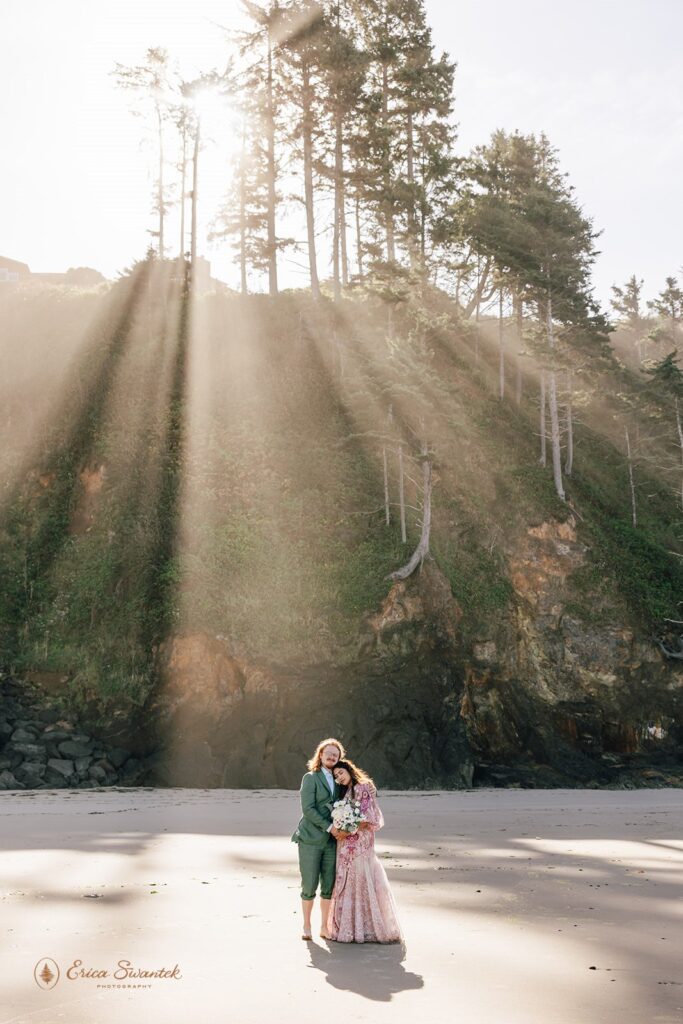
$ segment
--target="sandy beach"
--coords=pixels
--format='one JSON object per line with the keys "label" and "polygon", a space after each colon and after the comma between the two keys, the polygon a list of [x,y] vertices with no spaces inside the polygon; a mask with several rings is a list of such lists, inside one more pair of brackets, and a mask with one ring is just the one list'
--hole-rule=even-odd
{"label": "sandy beach", "polygon": [[[382,792],[379,799],[387,821],[376,842],[398,901],[407,946],[341,946],[318,939],[310,945],[301,941],[296,850],[288,838],[298,818],[298,793],[282,791],[108,789],[100,791],[23,791],[1,795],[0,881],[2,931],[0,1024],[148,1024],[152,1013],[169,1024],[188,1024],[195,1020],[241,1024],[329,1019],[398,1024],[453,1019],[465,1024],[669,1024],[683,1020],[682,791],[560,791]],[[50,989],[37,984],[33,970],[49,957]],[[139,970],[167,976],[134,976]]]}

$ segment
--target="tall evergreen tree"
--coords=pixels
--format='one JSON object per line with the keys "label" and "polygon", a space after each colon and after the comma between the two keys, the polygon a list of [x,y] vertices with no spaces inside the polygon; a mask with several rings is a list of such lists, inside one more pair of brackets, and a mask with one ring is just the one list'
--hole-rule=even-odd
{"label": "tall evergreen tree", "polygon": [[355,5],[363,45],[368,57],[368,74],[364,108],[365,117],[363,173],[365,200],[382,223],[386,261],[393,264],[398,258],[398,243],[403,242],[413,266],[425,260],[431,225],[444,201],[445,186],[450,187],[449,173],[453,165],[452,145],[454,131],[451,121],[454,65],[445,54],[435,59],[423,0],[360,0]]}
{"label": "tall evergreen tree", "polygon": [[241,51],[250,61],[243,75],[242,88],[252,91],[256,96],[259,125],[264,141],[265,175],[267,200],[266,213],[266,237],[269,293],[272,297],[278,294],[278,277],[277,254],[279,246],[276,231],[278,161],[276,151],[276,139],[278,132],[278,81],[281,43],[286,39],[289,26],[286,8],[277,0],[267,0],[262,7],[251,0],[241,0],[255,27],[252,31],[243,33],[241,39]]}
{"label": "tall evergreen tree", "polygon": [[[590,269],[596,254],[593,245],[596,235],[589,220],[584,217],[559,166],[556,152],[544,136],[495,133],[490,144],[477,150],[467,167],[469,181],[456,208],[456,232],[472,240],[473,248],[485,257],[487,272],[509,277],[519,301],[531,304],[537,309],[540,336],[545,339],[545,351],[539,352],[543,367],[542,379],[541,420],[544,424],[547,399],[554,481],[558,496],[564,499],[557,371],[562,364],[557,325],[580,325],[597,330],[604,328],[604,319],[599,313],[590,291]],[[545,428],[541,440],[544,461]]]}
{"label": "tall evergreen tree", "polygon": [[396,8],[399,0],[358,0],[354,6],[361,34],[362,44],[368,56],[368,76],[364,107],[366,148],[364,164],[364,182],[366,199],[379,218],[384,232],[386,261],[393,263],[396,259],[396,196],[395,192],[396,142],[394,100],[394,74],[398,65],[400,48],[399,27]]}
{"label": "tall evergreen tree", "polygon": [[661,319],[649,335],[652,342],[665,344],[669,348],[678,348],[681,338],[681,325],[683,321],[683,290],[676,277],[670,276],[665,279],[665,287],[654,300],[647,303],[649,309]]}
{"label": "tall evergreen tree", "polygon": [[142,107],[133,109],[134,116],[144,116],[149,106],[154,122],[157,144],[157,174],[155,186],[154,209],[158,219],[158,229],[151,233],[157,237],[159,257],[163,258],[165,254],[165,217],[170,204],[167,198],[167,189],[165,183],[165,135],[164,130],[172,104],[171,71],[168,52],[159,46],[147,49],[144,64],[129,67],[116,62],[113,73],[120,87],[135,92],[143,101]]}
{"label": "tall evergreen tree", "polygon": [[634,273],[625,283],[623,287],[613,285],[611,289],[613,297],[610,301],[612,308],[628,326],[637,329],[643,325],[644,315],[642,299],[642,292],[644,284],[644,279],[638,279]]}
{"label": "tall evergreen tree", "polygon": [[436,61],[422,0],[405,0],[400,9],[400,17],[404,27],[401,61],[396,73],[396,105],[404,120],[405,144],[405,175],[400,175],[397,188],[397,204],[403,219],[405,244],[413,267],[418,263],[425,267],[427,248],[434,226],[443,215],[445,205],[452,199],[454,159],[453,151],[455,130],[451,122],[455,65],[445,53]]}
{"label": "tall evergreen tree", "polygon": [[536,144],[537,172],[524,199],[524,215],[530,230],[527,247],[521,254],[516,271],[525,284],[525,291],[535,302],[541,322],[545,322],[548,360],[548,397],[554,482],[559,498],[565,498],[562,471],[557,383],[558,356],[555,323],[600,328],[604,323],[590,292],[590,269],[595,258],[594,240],[597,236],[590,221],[583,216],[564,174],[560,172],[556,152],[542,135]]}
{"label": "tall evergreen tree", "polygon": [[[492,296],[496,288],[496,279],[506,278],[516,293],[521,293],[522,283],[515,284],[515,273],[522,282],[523,276],[518,273],[519,255],[529,240],[531,232],[525,217],[524,199],[534,179],[535,171],[532,140],[515,133],[509,136],[501,131],[495,131],[488,143],[476,148],[460,167],[461,178],[458,199],[452,207],[450,219],[444,217],[441,223],[445,238],[453,247],[464,249],[464,257],[457,271],[459,275],[459,292],[464,282],[470,294],[462,304],[464,317],[468,317]],[[477,275],[472,283],[473,270]]]}
{"label": "tall evergreen tree", "polygon": [[646,322],[642,301],[643,279],[638,279],[634,273],[622,286],[612,285],[612,297],[610,304],[623,323],[633,334],[639,362],[643,362],[643,335]]}
{"label": "tall evergreen tree", "polygon": [[[356,23],[353,9],[349,0],[333,0],[327,7],[324,48],[322,52],[324,84],[324,108],[323,131],[327,143],[319,165],[321,173],[332,185],[333,201],[332,273],[335,298],[340,296],[342,287],[349,283],[349,268],[347,226],[347,200],[350,182],[353,177],[353,162],[359,151],[359,112],[363,106],[363,90],[366,68],[366,57],[359,48],[355,38]],[[357,258],[362,260],[362,247],[357,238]],[[358,225],[360,194],[356,195]],[[356,176],[356,188],[360,179]]]}
{"label": "tall evergreen tree", "polygon": [[681,509],[683,509],[683,370],[678,364],[677,352],[673,351],[652,367],[644,371],[652,378],[650,386],[659,402],[663,402],[668,407],[670,402],[673,406],[673,416],[676,432],[676,443],[679,450],[681,474],[681,480],[679,492]]}
{"label": "tall evergreen tree", "polygon": [[190,266],[193,279],[196,271],[198,219],[198,175],[199,155],[201,147],[202,125],[201,105],[205,95],[209,92],[217,92],[226,88],[230,72],[226,70],[225,74],[221,75],[214,71],[203,73],[193,80],[181,83],[180,90],[188,109],[188,123],[193,147],[192,164],[190,250]]}
{"label": "tall evergreen tree", "polygon": [[264,141],[259,129],[260,123],[259,94],[241,92],[240,106],[240,145],[232,160],[231,179],[225,201],[215,217],[209,239],[229,238],[239,268],[241,293],[245,296],[249,290],[249,272],[267,273],[272,258],[267,235],[268,213],[267,164]]}
{"label": "tall evergreen tree", "polygon": [[286,29],[281,46],[285,68],[285,88],[288,101],[297,113],[290,135],[290,140],[302,164],[308,256],[311,290],[314,299],[320,299],[315,223],[315,151],[320,132],[317,126],[320,122],[323,56],[326,28],[322,6],[312,0],[299,0],[287,8],[285,13]]}
{"label": "tall evergreen tree", "polygon": [[179,256],[183,257],[185,253],[186,241],[186,225],[185,221],[187,193],[187,182],[189,159],[189,151],[193,125],[193,113],[184,101],[171,106],[171,116],[180,138],[180,151],[174,168],[179,174],[178,204],[180,213],[179,236]]}

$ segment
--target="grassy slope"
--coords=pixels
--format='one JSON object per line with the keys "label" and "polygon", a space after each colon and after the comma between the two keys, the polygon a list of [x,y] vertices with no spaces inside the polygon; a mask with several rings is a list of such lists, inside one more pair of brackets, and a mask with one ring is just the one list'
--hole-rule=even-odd
{"label": "grassy slope", "polygon": [[[419,535],[419,490],[408,483],[408,545],[401,545],[396,506],[388,528],[383,519],[382,449],[387,449],[392,500],[397,498],[397,445],[414,457],[425,439],[434,459],[432,551],[464,610],[465,635],[505,607],[511,593],[503,553],[529,524],[569,512],[555,497],[550,472],[538,466],[535,389],[529,376],[521,406],[495,398],[496,353],[484,345],[476,362],[471,325],[458,326],[447,303],[436,296],[427,315],[406,305],[397,319],[400,337],[387,341],[385,310],[368,297],[316,310],[304,294],[286,294],[274,303],[264,297],[206,296],[189,312],[168,282],[123,281],[108,296],[44,296],[38,323],[31,305],[11,306],[12,342],[32,349],[35,379],[23,378],[5,451],[5,479],[16,469],[16,484],[4,487],[2,583],[4,661],[17,668],[65,671],[101,693],[123,690],[140,699],[150,683],[153,648],[172,629],[203,629],[226,636],[250,653],[276,661],[337,660],[352,653],[360,616],[376,606],[391,586],[385,576],[405,561]],[[680,548],[681,517],[667,481],[638,467],[643,525],[630,527],[625,460],[592,415],[587,404],[577,427],[575,472],[568,489],[593,557],[575,579],[574,613],[589,618],[627,615],[649,627],[676,614],[676,602],[683,594],[683,562],[667,553]],[[53,352],[61,322],[68,326],[86,305],[94,325],[77,348],[73,362],[41,412],[50,430],[34,423],[34,449],[19,441],[33,394],[51,392],[41,353]],[[598,390],[601,407],[610,388],[633,386],[617,368],[609,367]],[[81,471],[103,471],[101,489],[87,498]],[[421,471],[416,461],[408,469],[416,481]]]}

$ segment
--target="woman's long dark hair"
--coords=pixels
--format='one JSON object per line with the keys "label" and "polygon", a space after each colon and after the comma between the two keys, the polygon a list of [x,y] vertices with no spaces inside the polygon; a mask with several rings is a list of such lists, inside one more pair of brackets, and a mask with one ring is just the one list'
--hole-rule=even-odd
{"label": "woman's long dark hair", "polygon": [[[372,779],[361,769],[348,759],[340,759],[332,770],[333,774],[337,768],[342,768],[346,770],[351,777],[351,788],[359,783],[368,784],[375,793],[377,789]],[[349,787],[342,787],[342,795],[345,795]]]}

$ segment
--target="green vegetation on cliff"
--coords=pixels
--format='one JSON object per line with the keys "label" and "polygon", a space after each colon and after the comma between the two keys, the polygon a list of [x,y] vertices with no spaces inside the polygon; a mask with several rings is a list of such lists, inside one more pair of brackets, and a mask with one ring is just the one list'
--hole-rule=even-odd
{"label": "green vegetation on cliff", "polygon": [[[37,322],[34,310],[16,295],[2,299],[14,330],[17,378],[31,383],[16,389],[9,411],[3,470],[0,594],[3,663],[7,668],[65,672],[84,690],[142,698],[154,681],[155,651],[169,632],[202,631],[224,636],[252,657],[287,664],[343,661],[354,651],[363,616],[376,610],[393,583],[387,577],[405,563],[421,537],[424,458],[431,464],[431,551],[463,611],[462,634],[475,639],[515,601],[508,559],[531,525],[572,516],[588,552],[586,566],[576,574],[574,614],[623,616],[659,632],[683,595],[683,561],[680,556],[681,515],[664,471],[637,466],[640,522],[632,526],[627,465],[606,408],[626,386],[620,368],[606,357],[575,427],[575,460],[565,502],[558,500],[549,469],[539,465],[537,377],[532,359],[524,362],[517,397],[496,398],[497,354],[489,336],[492,323],[461,325],[451,301],[438,292],[409,296],[390,327],[384,302],[360,290],[338,304],[314,303],[302,292],[270,298],[209,294],[188,300],[161,267],[144,262],[93,304],[91,296],[46,296],[51,315]],[[53,367],[61,330],[88,306],[88,323],[61,375]],[[403,455],[407,539],[400,539],[399,447]],[[386,457],[390,523],[386,523],[384,469]],[[37,417],[31,395],[44,393]]]}

